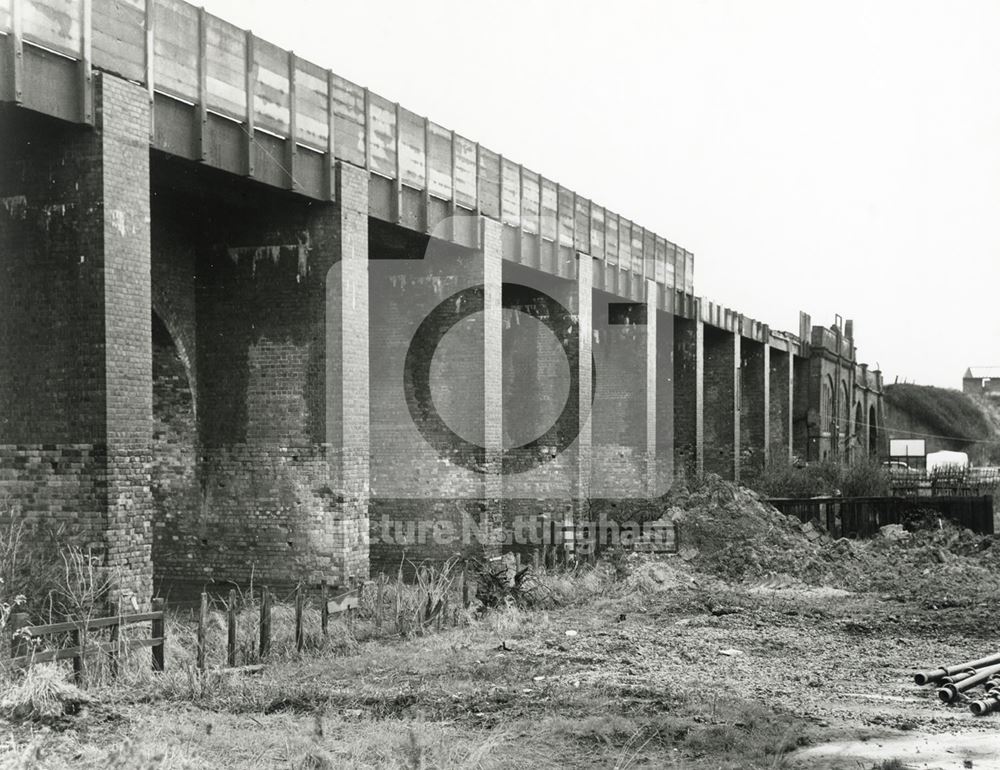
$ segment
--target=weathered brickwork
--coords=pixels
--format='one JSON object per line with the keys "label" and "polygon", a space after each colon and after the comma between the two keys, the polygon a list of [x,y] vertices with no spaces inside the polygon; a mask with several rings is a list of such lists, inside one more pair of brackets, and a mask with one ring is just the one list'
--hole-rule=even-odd
{"label": "weathered brickwork", "polygon": [[152,552],[156,578],[162,578],[165,568],[180,567],[186,573],[197,573],[197,567],[192,564],[196,539],[201,533],[184,526],[200,509],[201,489],[198,479],[198,462],[197,429],[192,386],[178,347],[163,321],[153,315],[153,432],[151,478],[151,488],[154,504]]}
{"label": "weathered brickwork", "polygon": [[597,291],[595,297],[593,314],[595,335],[594,356],[596,360],[597,376],[592,422],[594,479],[592,483],[592,494],[598,498],[622,497],[621,490],[646,490],[647,411],[647,314],[645,304],[619,302],[613,297]]}
{"label": "weathered brickwork", "polygon": [[809,455],[809,433],[808,420],[810,399],[809,360],[804,358],[793,357],[793,452],[796,457],[804,461]]}
{"label": "weathered brickwork", "polygon": [[740,418],[741,466],[744,471],[752,471],[763,467],[766,462],[766,453],[769,449],[768,424],[770,394],[769,389],[770,368],[768,358],[768,348],[764,344],[744,338],[741,342],[740,398]]}
{"label": "weathered brickwork", "polygon": [[[505,447],[518,446],[554,427],[560,414],[565,414],[568,426],[551,445],[542,449],[549,456],[545,462],[524,473],[510,474],[504,478],[504,550],[521,554],[527,560],[546,543],[560,542],[565,524],[590,517],[604,504],[591,496],[592,485],[605,483],[596,476],[604,470],[593,465],[592,387],[594,383],[593,350],[596,336],[593,331],[593,298],[589,256],[578,255],[576,281],[541,276],[517,265],[505,264],[505,282],[538,288],[568,311],[570,319],[553,316],[548,306],[520,304],[520,312],[507,311],[504,329],[504,405]],[[571,339],[567,320],[575,321],[576,357],[572,362],[556,338]],[[575,366],[579,392],[574,403],[570,386],[571,366]],[[555,444],[566,445],[561,452]]]}
{"label": "weathered brickwork", "polygon": [[[370,283],[371,407],[371,541],[372,569],[397,569],[403,556],[411,562],[448,557],[460,553],[479,558],[498,553],[503,512],[501,479],[498,462],[503,439],[502,296],[503,271],[500,224],[482,219],[478,250],[446,246],[443,242],[409,238],[395,254],[386,250],[373,270]],[[424,440],[407,404],[406,394],[417,402],[424,418],[435,408],[449,426],[468,442],[444,453]],[[399,522],[400,532],[410,525],[430,527],[437,521],[447,531],[418,543],[389,534],[383,522]],[[429,400],[420,395],[414,382],[403,379],[408,350],[421,366],[430,363]],[[431,336],[417,336],[418,325],[437,307],[443,315]],[[476,290],[479,311],[467,316],[459,292]],[[450,433],[426,421],[421,426],[448,447]],[[486,472],[470,471],[469,464],[476,464]],[[481,457],[472,445],[487,448]],[[447,354],[435,355],[440,347],[447,348]],[[448,331],[439,341],[435,333]],[[453,334],[457,342],[448,349]]]}
{"label": "weathered brickwork", "polygon": [[736,396],[736,378],[738,374],[739,336],[722,330],[706,327],[704,331],[704,349],[705,353],[704,376],[704,465],[705,471],[716,473],[724,478],[733,479],[738,458],[735,449],[739,442]]}
{"label": "weathered brickwork", "polygon": [[[367,576],[368,509],[367,286],[367,176],[352,168],[338,173],[338,203],[320,206],[251,191],[199,205],[186,189],[166,196],[158,206],[153,265],[155,305],[171,335],[181,363],[187,363],[197,428],[193,441],[197,463],[193,474],[158,464],[154,490],[174,489],[175,493],[157,496],[157,577],[175,583],[258,579],[277,584],[329,581],[342,584]],[[267,210],[267,216],[252,218],[257,206]]]}
{"label": "weathered brickwork", "polygon": [[769,460],[778,463],[786,461],[791,457],[791,400],[792,396],[791,365],[791,356],[785,351],[771,349],[769,356],[769,386],[770,390],[769,407],[769,416],[770,426],[769,433],[770,445]]}
{"label": "weathered brickwork", "polygon": [[189,386],[193,409],[197,411],[197,332],[196,289],[198,244],[194,234],[176,225],[178,220],[170,203],[161,194],[152,201],[151,305],[153,312],[165,328],[181,364]]}
{"label": "weathered brickwork", "polygon": [[123,574],[126,585],[144,600],[152,593],[152,502],[149,471],[152,422],[150,256],[150,175],[148,142],[149,102],[144,88],[107,75],[97,80],[97,120],[102,139],[104,231],[103,244],[105,297],[104,303],[108,476],[108,513],[107,534],[109,570]]}
{"label": "weathered brickwork", "polygon": [[[28,526],[65,545],[78,547],[100,555],[105,549],[106,500],[103,484],[105,457],[102,450],[95,450],[93,444],[75,445],[0,445],[0,497],[5,503],[0,509],[0,519],[13,513]],[[7,504],[15,506],[16,510],[10,511]]]}
{"label": "weathered brickwork", "polygon": [[657,496],[671,487],[676,477],[674,444],[675,392],[674,329],[675,320],[672,314],[656,311],[657,326],[655,352],[655,356],[650,363],[654,380],[656,409],[655,416],[655,442],[656,460],[649,491],[650,496]]}
{"label": "weathered brickwork", "polygon": [[26,483],[35,489],[17,496],[28,517],[66,508],[64,479],[69,475],[78,491],[83,514],[63,510],[49,522],[55,527],[64,521],[92,546],[100,542],[106,566],[120,590],[146,603],[151,592],[151,498],[149,488],[151,413],[149,310],[149,198],[148,97],[142,88],[107,75],[95,79],[96,126],[92,129],[34,122],[29,116],[5,115],[5,141],[0,162],[0,261],[4,280],[0,282],[0,357],[4,362],[0,376],[0,441],[15,468],[25,455],[25,445],[41,446],[54,473],[38,475],[34,462],[24,467],[24,475],[7,481],[23,490]]}
{"label": "weathered brickwork", "polygon": [[702,367],[704,363],[699,334],[699,322],[678,317],[674,322],[673,347],[674,395],[674,441],[675,467],[677,476],[690,478],[698,474],[698,461],[700,441],[699,431],[702,397]]}

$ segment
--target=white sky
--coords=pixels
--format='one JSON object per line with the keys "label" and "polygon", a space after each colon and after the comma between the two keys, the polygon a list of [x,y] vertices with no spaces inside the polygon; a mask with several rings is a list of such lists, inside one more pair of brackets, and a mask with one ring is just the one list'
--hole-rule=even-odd
{"label": "white sky", "polygon": [[1000,3],[995,0],[673,1],[512,0],[502,3],[443,0],[360,2],[205,0],[207,10],[443,124],[694,251],[696,293],[780,328],[798,331],[798,309],[811,313],[814,323],[830,324],[836,312],[854,320],[860,355],[892,378],[956,387],[968,365],[1000,365],[1000,314],[994,300],[1000,286]]}

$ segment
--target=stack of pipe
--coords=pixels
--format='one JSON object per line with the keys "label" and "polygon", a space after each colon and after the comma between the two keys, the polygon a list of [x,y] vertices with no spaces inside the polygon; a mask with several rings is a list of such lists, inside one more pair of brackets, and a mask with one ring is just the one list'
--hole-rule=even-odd
{"label": "stack of pipe", "polygon": [[[973,714],[979,716],[995,711],[1000,711],[1000,651],[982,658],[918,672],[914,676],[915,683],[920,686],[935,686],[937,695],[941,701],[947,704],[962,702],[967,702]],[[970,697],[970,693],[977,687],[983,688],[977,699]]]}

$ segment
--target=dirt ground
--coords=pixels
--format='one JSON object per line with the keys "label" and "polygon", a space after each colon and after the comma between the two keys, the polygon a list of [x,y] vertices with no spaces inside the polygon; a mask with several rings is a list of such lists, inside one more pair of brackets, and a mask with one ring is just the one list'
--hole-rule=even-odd
{"label": "dirt ground", "polygon": [[[200,699],[162,692],[150,703],[120,691],[65,726],[11,728],[6,766],[45,767],[296,767],[387,766],[410,767],[605,766],[746,767],[874,767],[876,762],[900,757],[913,767],[962,767],[966,758],[985,768],[982,748],[955,754],[953,764],[926,764],[926,756],[908,757],[904,744],[889,758],[879,745],[890,739],[962,734],[1000,748],[995,717],[975,718],[963,707],[948,708],[911,682],[913,668],[962,659],[994,649],[993,631],[959,617],[959,608],[936,611],[877,596],[806,587],[790,579],[761,580],[734,587],[694,573],[677,557],[642,563],[638,591],[611,590],[569,608],[521,613],[510,611],[475,626],[393,644],[370,643],[349,654],[279,663],[257,677],[209,687]],[[860,741],[853,754],[823,754],[820,746],[837,741]]]}
{"label": "dirt ground", "polygon": [[[757,510],[774,532],[740,541],[713,538],[712,525],[703,523],[698,544],[669,557],[632,557],[541,578],[542,607],[494,612],[463,627],[403,640],[370,641],[276,662],[255,676],[212,674],[204,680],[179,667],[158,679],[103,689],[81,714],[49,724],[0,724],[0,766],[117,768],[564,767],[785,768],[1000,768],[1000,715],[974,718],[965,705],[944,706],[931,689],[914,686],[913,670],[985,655],[1000,648],[991,618],[1000,594],[992,539],[940,527],[904,539],[850,544],[805,540],[779,514]],[[800,575],[773,572],[781,554],[767,553],[768,537],[795,553]],[[724,508],[747,511],[758,504],[723,489]],[[727,563],[741,552],[755,554],[742,565]],[[688,511],[707,503],[688,500]]]}

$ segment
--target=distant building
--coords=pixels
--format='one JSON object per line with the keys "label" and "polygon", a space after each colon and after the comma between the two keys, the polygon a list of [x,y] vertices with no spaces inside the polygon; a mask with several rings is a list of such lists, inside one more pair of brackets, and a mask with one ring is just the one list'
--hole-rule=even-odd
{"label": "distant building", "polygon": [[982,395],[1000,399],[1000,365],[991,367],[971,367],[966,370],[963,379],[963,393],[970,395]]}

